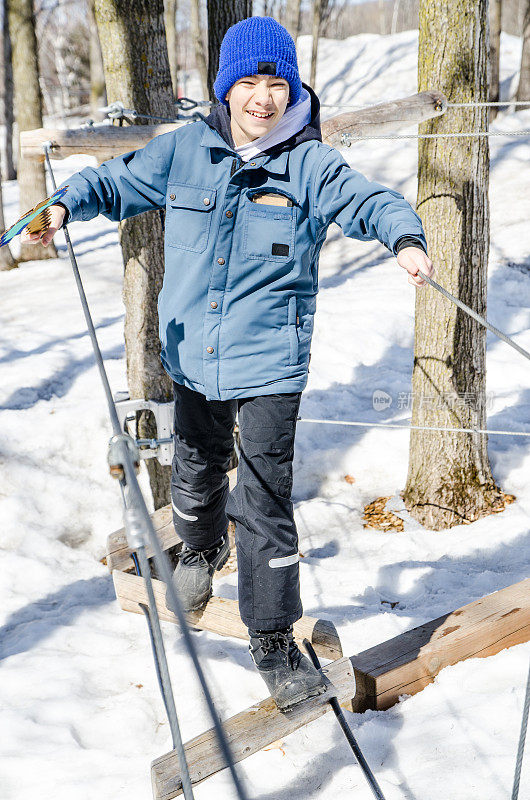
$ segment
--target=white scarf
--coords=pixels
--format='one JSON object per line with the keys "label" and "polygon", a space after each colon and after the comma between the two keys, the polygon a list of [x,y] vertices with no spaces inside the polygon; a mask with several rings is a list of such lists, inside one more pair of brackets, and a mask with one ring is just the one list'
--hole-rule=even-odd
{"label": "white scarf", "polygon": [[286,110],[283,116],[269,133],[249,143],[235,148],[236,151],[245,162],[266,150],[288,139],[298,132],[310,122],[311,116],[311,98],[308,91],[304,88],[302,88],[301,94],[297,102]]}

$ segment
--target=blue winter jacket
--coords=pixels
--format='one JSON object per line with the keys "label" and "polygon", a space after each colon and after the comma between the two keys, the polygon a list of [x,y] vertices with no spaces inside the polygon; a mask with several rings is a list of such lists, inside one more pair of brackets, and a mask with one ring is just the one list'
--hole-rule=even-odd
{"label": "blue winter jacket", "polygon": [[[321,142],[318,99],[312,91],[312,121],[298,135],[245,163],[235,154],[227,109],[220,105],[209,117],[156,137],[143,148],[106,161],[97,168],[85,168],[67,181],[69,188],[62,201],[69,213],[69,221],[88,220],[100,214],[119,221],[149,210],[165,208],[165,277],[158,303],[162,363],[173,380],[216,400],[301,391],[306,385],[318,285],[318,257],[330,224],[335,221],[348,237],[364,240],[377,239],[396,254],[400,239],[427,249],[421,220],[401,194],[369,180],[348,165],[339,152]],[[255,201],[262,192],[281,195],[281,206]]]}

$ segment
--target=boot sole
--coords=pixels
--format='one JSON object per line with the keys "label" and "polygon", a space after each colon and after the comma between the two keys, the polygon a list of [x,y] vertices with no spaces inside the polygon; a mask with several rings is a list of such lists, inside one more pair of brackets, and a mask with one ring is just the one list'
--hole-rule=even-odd
{"label": "boot sole", "polygon": [[327,686],[324,685],[313,690],[309,694],[305,694],[294,699],[287,705],[280,706],[277,702],[276,704],[278,708],[282,713],[287,712],[299,705],[305,701],[315,697],[319,696],[327,691]]}

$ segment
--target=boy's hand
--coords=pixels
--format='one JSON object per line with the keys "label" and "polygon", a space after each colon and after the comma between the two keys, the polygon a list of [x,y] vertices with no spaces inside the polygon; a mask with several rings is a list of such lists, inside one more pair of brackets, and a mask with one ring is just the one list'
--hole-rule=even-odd
{"label": "boy's hand", "polygon": [[402,248],[396,257],[399,265],[409,273],[408,282],[412,285],[420,287],[426,284],[424,280],[416,274],[420,269],[426,276],[431,277],[434,273],[434,267],[433,263],[421,248],[410,246]]}
{"label": "boy's hand", "polygon": [[66,211],[62,206],[56,205],[51,205],[49,208],[51,222],[49,227],[45,232],[29,234],[26,227],[21,234],[21,242],[26,243],[35,243],[40,242],[46,247],[52,240],[55,234],[62,224]]}

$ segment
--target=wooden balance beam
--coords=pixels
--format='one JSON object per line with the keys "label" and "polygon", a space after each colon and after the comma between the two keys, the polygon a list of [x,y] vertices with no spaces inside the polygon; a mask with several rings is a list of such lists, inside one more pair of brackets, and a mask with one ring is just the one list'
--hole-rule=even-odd
{"label": "wooden balance beam", "polygon": [[[221,635],[248,640],[248,631],[240,617],[237,601],[219,597],[212,597],[203,610],[189,613],[186,617],[194,627]],[[306,638],[313,644],[317,653],[324,658],[334,660],[342,656],[342,649],[339,637],[334,624],[330,621],[304,616],[294,624],[294,632],[299,642]],[[139,576],[114,570],[113,577],[116,595],[122,609],[134,613],[143,614],[140,604],[147,605],[148,601],[144,580]],[[166,583],[153,579],[153,586],[155,599],[160,619],[178,624],[178,619],[167,607],[165,601]]]}
{"label": "wooden balance beam", "polygon": [[[413,695],[432,682],[441,669],[468,658],[494,655],[504,649],[530,640],[530,578],[471,603],[457,610],[415,628],[352,657],[338,659],[322,669],[323,673],[332,684],[341,705],[352,697],[352,710],[358,712],[368,709],[387,709],[396,703],[401,695]],[[321,716],[329,710],[326,693],[305,703],[286,714],[280,713],[271,697],[228,719],[224,724],[234,760],[238,762]],[[211,729],[189,741],[185,747],[192,783],[196,784],[226,767],[218,748],[214,730]],[[152,762],[152,785],[155,800],[169,800],[183,793],[176,751],[171,751]]]}

